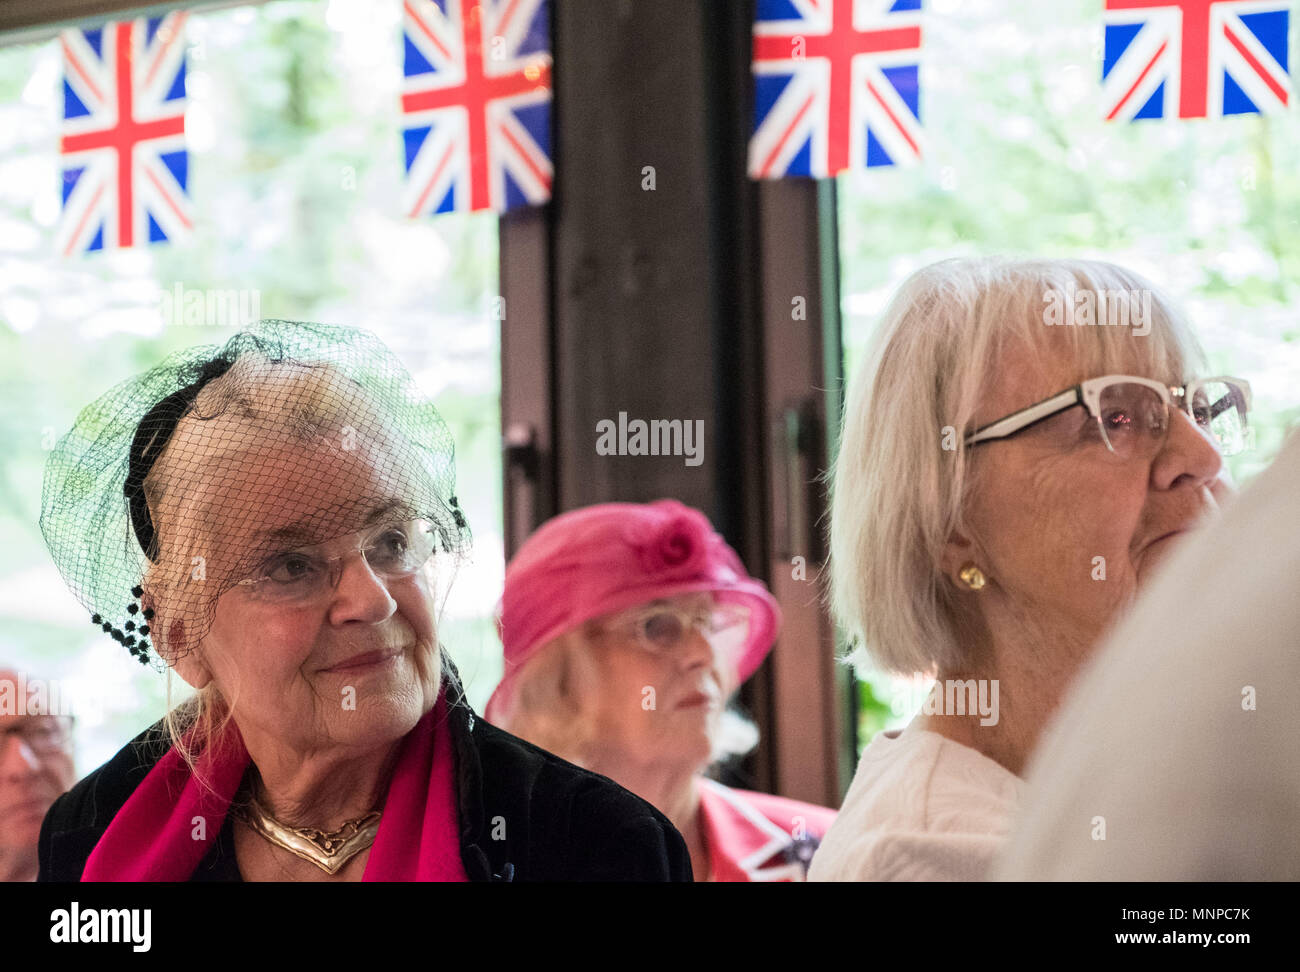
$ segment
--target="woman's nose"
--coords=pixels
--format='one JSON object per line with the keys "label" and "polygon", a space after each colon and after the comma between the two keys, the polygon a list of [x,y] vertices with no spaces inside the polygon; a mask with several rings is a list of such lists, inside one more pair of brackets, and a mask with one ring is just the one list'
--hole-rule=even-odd
{"label": "woman's nose", "polygon": [[397,605],[388,590],[386,581],[373,571],[361,553],[357,552],[341,559],[335,567],[339,574],[339,579],[333,590],[331,606],[331,621],[336,624],[351,620],[357,620],[373,623],[384,620],[395,612]]}
{"label": "woman's nose", "polygon": [[1213,440],[1197,426],[1185,411],[1170,408],[1170,428],[1163,446],[1152,466],[1152,485],[1160,489],[1169,489],[1184,483],[1194,486],[1208,485],[1218,478],[1223,468],[1223,458]]}
{"label": "woman's nose", "polygon": [[678,649],[679,657],[683,668],[688,668],[704,665],[711,664],[714,658],[714,649],[712,643],[698,625],[692,625],[687,630]]}

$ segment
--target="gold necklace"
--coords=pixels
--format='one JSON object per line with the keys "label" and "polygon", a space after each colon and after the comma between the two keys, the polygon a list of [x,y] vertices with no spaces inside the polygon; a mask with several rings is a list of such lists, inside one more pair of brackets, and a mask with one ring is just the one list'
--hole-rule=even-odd
{"label": "gold necklace", "polygon": [[372,846],[378,832],[381,812],[374,810],[358,818],[346,821],[337,830],[325,831],[314,828],[295,828],[282,823],[269,813],[250,792],[246,804],[234,807],[237,816],[255,832],[273,844],[317,866],[330,875],[335,874],[353,857]]}

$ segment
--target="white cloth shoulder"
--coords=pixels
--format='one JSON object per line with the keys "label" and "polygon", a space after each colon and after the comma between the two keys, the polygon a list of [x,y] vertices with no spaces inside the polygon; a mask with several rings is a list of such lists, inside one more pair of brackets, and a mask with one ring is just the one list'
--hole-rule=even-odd
{"label": "white cloth shoulder", "polygon": [[912,724],[904,730],[878,733],[863,753],[842,808],[814,857],[809,874],[809,881],[913,880],[981,880],[1004,841],[1019,803],[1023,781],[984,754]]}

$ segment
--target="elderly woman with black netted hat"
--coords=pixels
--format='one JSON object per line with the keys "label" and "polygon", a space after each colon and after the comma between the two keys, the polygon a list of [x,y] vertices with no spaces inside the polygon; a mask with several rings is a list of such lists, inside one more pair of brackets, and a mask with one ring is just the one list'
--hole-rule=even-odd
{"label": "elderly woman with black netted hat", "polygon": [[385,347],[371,335],[344,327],[263,321],[219,348],[194,348],[119,386],[83,412],[48,461],[41,526],[54,559],[95,623],[138,658],[177,673],[196,693],[54,804],[43,825],[39,846],[41,880],[689,880],[689,859],[680,836],[658,811],[605,778],[586,772],[476,719],[437,640],[437,593],[468,546],[468,529],[455,498],[452,442],[446,428]]}

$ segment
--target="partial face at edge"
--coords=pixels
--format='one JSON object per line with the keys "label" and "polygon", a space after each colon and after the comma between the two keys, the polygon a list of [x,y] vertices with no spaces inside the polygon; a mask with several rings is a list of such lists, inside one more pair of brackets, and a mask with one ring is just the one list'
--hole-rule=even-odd
{"label": "partial face at edge", "polygon": [[[49,752],[39,751],[15,733],[0,737],[0,856],[34,852],[43,819],[53,802],[73,784],[76,779],[70,739],[65,747]],[[49,717],[16,713],[0,715],[0,731],[39,721]],[[8,682],[12,698],[16,699],[19,683],[17,673],[0,669],[0,682]]]}

